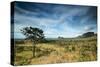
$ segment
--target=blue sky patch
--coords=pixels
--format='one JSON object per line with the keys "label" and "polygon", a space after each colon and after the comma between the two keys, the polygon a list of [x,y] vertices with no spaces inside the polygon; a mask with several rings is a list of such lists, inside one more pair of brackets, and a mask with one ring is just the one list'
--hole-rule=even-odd
{"label": "blue sky patch", "polygon": [[97,7],[95,6],[87,6],[73,5],[53,4],[43,3],[21,2],[16,2],[14,8],[15,12],[14,13],[14,32],[13,32],[14,34],[14,38],[25,38],[24,34],[23,36],[20,30],[25,27],[29,26],[41,28],[44,32],[46,38],[56,38],[60,36],[62,37],[69,38],[76,37],[86,32],[90,32],[91,31],[97,33]]}

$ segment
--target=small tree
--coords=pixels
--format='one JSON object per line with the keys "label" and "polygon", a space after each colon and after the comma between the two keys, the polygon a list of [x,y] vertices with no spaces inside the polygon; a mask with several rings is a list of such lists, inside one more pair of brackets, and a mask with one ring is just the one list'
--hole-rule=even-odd
{"label": "small tree", "polygon": [[33,53],[33,57],[35,57],[35,50],[36,44],[40,42],[40,41],[44,39],[44,37],[43,30],[42,30],[38,28],[28,27],[26,27],[21,30],[22,32],[26,37],[26,39],[30,39],[33,43],[33,47],[32,51]]}

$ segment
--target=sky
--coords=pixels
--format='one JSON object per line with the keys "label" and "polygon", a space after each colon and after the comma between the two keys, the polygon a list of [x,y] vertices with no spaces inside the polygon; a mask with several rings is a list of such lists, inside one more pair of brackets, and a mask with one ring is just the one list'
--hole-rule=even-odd
{"label": "sky", "polygon": [[14,33],[14,38],[25,38],[25,37],[21,32],[20,30],[25,27],[34,27],[42,29],[44,32],[45,37],[48,38],[56,38],[60,36],[61,37],[67,38],[71,38],[76,37],[84,33],[89,32],[93,32],[97,33],[97,7],[95,6],[84,6],[76,5],[60,4],[55,4],[41,3],[25,2],[15,2],[14,7],[14,12],[12,12],[13,15],[11,17],[12,22],[14,19],[14,23],[11,23],[13,27],[14,24],[14,31],[11,32]]}

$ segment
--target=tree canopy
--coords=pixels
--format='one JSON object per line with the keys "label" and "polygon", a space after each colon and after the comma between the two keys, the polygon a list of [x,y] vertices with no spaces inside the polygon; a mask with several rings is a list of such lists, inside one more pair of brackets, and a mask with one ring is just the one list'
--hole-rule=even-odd
{"label": "tree canopy", "polygon": [[35,42],[38,42],[44,39],[44,37],[43,30],[38,28],[28,27],[24,27],[26,28],[21,29],[22,33],[26,36],[26,39],[30,39]]}

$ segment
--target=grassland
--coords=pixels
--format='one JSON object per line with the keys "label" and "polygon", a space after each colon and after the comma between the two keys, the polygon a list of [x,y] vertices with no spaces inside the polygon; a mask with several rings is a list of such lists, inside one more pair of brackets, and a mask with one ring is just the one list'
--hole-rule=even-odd
{"label": "grassland", "polygon": [[34,58],[32,58],[32,44],[31,42],[19,43],[15,43],[15,60],[14,64],[16,65],[20,65],[35,64],[48,64],[57,63],[76,62],[92,61],[96,61],[97,59],[97,38],[95,37],[90,37],[88,38],[79,38],[67,39],[69,38],[54,40],[49,40],[48,42],[40,43],[36,45],[36,57]]}

